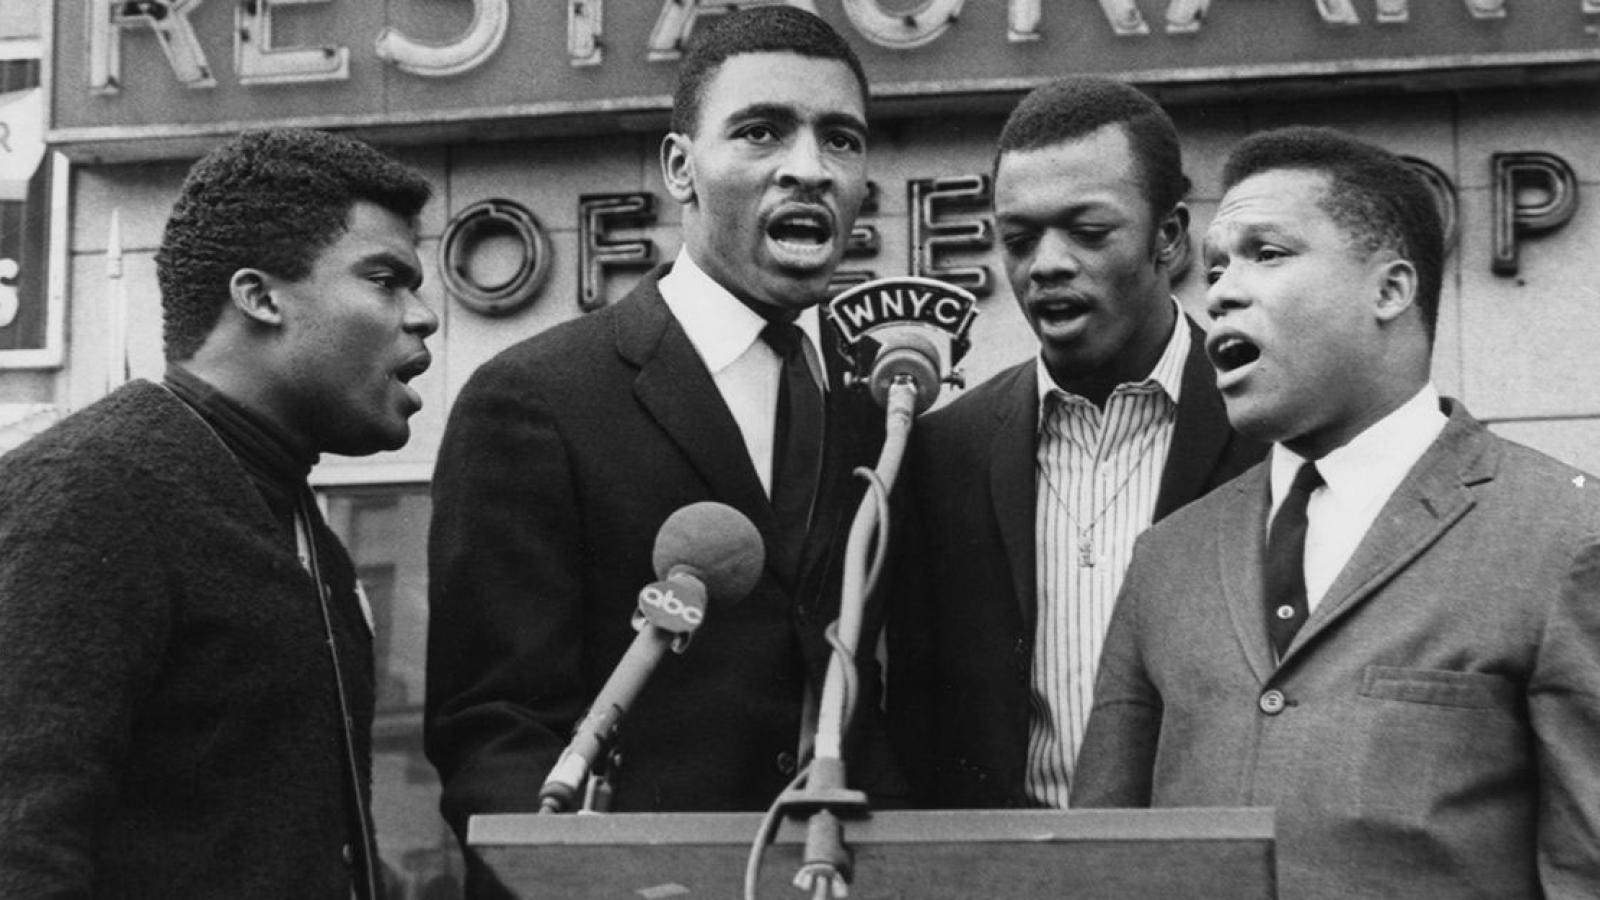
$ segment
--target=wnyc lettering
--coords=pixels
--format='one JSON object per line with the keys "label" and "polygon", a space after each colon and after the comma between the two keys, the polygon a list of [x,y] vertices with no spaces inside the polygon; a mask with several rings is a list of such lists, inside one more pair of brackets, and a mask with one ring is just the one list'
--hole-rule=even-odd
{"label": "wnyc lettering", "polygon": [[828,308],[836,327],[847,343],[854,344],[867,332],[886,325],[913,324],[933,326],[957,339],[963,339],[976,313],[975,298],[969,293],[953,286],[931,279],[911,277],[897,277],[871,282],[846,291],[829,302]]}

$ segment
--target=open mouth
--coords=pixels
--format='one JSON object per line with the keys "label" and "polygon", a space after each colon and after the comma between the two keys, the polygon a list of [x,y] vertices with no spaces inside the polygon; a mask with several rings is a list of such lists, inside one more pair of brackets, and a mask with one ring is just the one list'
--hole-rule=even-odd
{"label": "open mouth", "polygon": [[1043,323],[1064,323],[1083,316],[1091,310],[1092,304],[1084,300],[1072,297],[1056,298],[1034,301],[1031,308],[1036,319]]}
{"label": "open mouth", "polygon": [[792,210],[774,215],[767,224],[766,233],[769,238],[787,250],[802,255],[808,255],[827,249],[833,238],[832,220],[817,211]]}
{"label": "open mouth", "polygon": [[834,229],[827,224],[827,219],[813,213],[789,213],[789,215],[775,216],[771,222],[766,225],[766,233],[771,239],[786,243],[810,243],[810,245],[820,245],[827,242],[834,237]]}
{"label": "open mouth", "polygon": [[1095,309],[1095,304],[1087,298],[1073,294],[1053,294],[1044,296],[1034,295],[1027,303],[1027,314],[1035,331],[1041,338],[1057,342],[1077,340],[1091,327],[1091,317]]}
{"label": "open mouth", "polygon": [[1208,348],[1208,354],[1215,368],[1220,372],[1226,374],[1244,367],[1258,360],[1261,353],[1260,348],[1254,343],[1246,338],[1235,335],[1227,335],[1212,341]]}

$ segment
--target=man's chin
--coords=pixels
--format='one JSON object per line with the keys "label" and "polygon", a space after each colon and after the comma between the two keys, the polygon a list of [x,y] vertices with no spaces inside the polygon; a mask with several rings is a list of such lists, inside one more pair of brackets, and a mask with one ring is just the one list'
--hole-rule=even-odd
{"label": "man's chin", "polygon": [[397,424],[390,423],[364,434],[347,436],[335,446],[324,448],[324,452],[343,456],[358,457],[399,450],[409,442],[411,432],[409,424],[403,419]]}
{"label": "man's chin", "polygon": [[1283,438],[1285,429],[1280,417],[1256,398],[1240,394],[1225,394],[1223,398],[1227,417],[1232,428],[1241,435],[1257,442],[1268,444],[1277,442]]}
{"label": "man's chin", "polygon": [[[1046,365],[1054,377],[1062,381],[1075,381],[1096,376],[1111,369],[1116,355],[1080,339],[1058,340],[1042,332],[1036,331]],[[1081,339],[1082,334],[1073,336]]]}
{"label": "man's chin", "polygon": [[828,286],[832,273],[831,269],[821,272],[781,270],[775,273],[769,273],[764,280],[762,295],[765,302],[777,307],[789,309],[803,309],[816,305],[829,297]]}
{"label": "man's chin", "polygon": [[397,424],[388,429],[380,449],[382,451],[392,451],[401,449],[408,443],[411,436],[410,423],[403,419]]}

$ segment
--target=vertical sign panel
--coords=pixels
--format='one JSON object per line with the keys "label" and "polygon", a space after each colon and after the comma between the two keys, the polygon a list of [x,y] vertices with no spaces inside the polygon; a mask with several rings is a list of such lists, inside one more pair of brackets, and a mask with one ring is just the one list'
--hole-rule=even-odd
{"label": "vertical sign panel", "polygon": [[65,178],[65,164],[47,156],[43,135],[43,91],[38,87],[39,63],[35,60],[0,60],[0,368],[41,368],[61,365],[63,326],[61,303],[52,297],[52,287],[60,291],[59,275],[52,285],[50,238],[56,180]]}

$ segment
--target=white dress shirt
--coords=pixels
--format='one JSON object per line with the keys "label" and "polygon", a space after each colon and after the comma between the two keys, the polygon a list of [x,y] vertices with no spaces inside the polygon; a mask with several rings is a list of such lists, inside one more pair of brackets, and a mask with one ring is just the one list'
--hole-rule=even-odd
{"label": "white dress shirt", "polygon": [[1161,357],[1145,380],[1116,386],[1102,411],[1091,402],[1058,387],[1040,358],[1037,365],[1040,407],[1037,458],[1035,528],[1037,611],[1031,681],[1032,693],[1025,790],[1033,803],[1065,808],[1072,770],[1092,703],[1094,679],[1107,626],[1137,536],[1151,524],[1164,465],[1170,448],[1183,374],[1192,339],[1180,307],[1174,330]]}
{"label": "white dress shirt", "polygon": [[[1399,484],[1443,430],[1448,420],[1441,410],[1439,392],[1430,382],[1408,401],[1346,443],[1315,462],[1326,484],[1311,493],[1307,506],[1307,525],[1304,559],[1307,610],[1315,610]],[[1281,445],[1272,446],[1270,479],[1273,516],[1275,515],[1304,459]]]}
{"label": "white dress shirt", "polygon": [[[767,322],[704,272],[683,249],[679,253],[670,271],[658,281],[660,294],[705,365],[738,426],[752,462],[764,488],[771,494],[773,443],[778,391],[782,378],[782,359],[759,337]],[[820,388],[826,391],[826,380],[821,377],[820,316],[815,306],[803,310],[795,322],[806,336],[806,356]]]}

